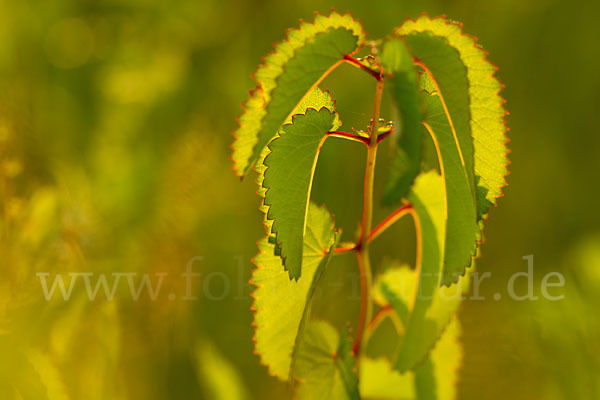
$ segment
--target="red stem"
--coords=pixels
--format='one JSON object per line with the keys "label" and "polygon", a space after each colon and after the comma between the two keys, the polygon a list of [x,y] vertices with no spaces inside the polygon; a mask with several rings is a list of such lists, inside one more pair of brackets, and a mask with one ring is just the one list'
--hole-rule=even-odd
{"label": "red stem", "polygon": [[384,139],[388,136],[392,134],[395,131],[392,129],[388,130],[390,131],[385,132],[382,134],[378,135],[377,140],[378,145],[383,139]]}
{"label": "red stem", "polygon": [[334,253],[343,253],[347,252],[356,251],[357,250],[357,246],[358,245],[354,244],[351,246],[345,247],[341,247],[334,249]]}
{"label": "red stem", "polygon": [[349,55],[345,55],[344,60],[368,73],[378,81],[382,80],[383,79],[383,75],[379,72],[373,70],[363,64],[358,60]]}
{"label": "red stem", "polygon": [[[370,140],[368,137],[364,137],[354,134],[341,131],[328,131],[327,136],[347,138],[347,139],[363,143],[368,146]],[[390,130],[381,134],[377,138],[377,144],[378,144],[387,137],[394,132],[392,128]]]}
{"label": "red stem", "polygon": [[367,145],[368,145],[369,141],[369,138],[367,138],[354,134],[341,131],[329,131],[326,136],[340,137],[347,138],[351,140],[361,142]]}
{"label": "red stem", "polygon": [[378,310],[375,314],[372,319],[367,326],[367,330],[369,334],[373,332],[376,328],[383,320],[389,313],[394,312],[394,311],[391,306],[392,305],[387,304]]}
{"label": "red stem", "polygon": [[394,211],[389,215],[372,230],[369,235],[369,241],[373,240],[386,230],[386,229],[411,210],[412,210],[412,205],[407,203]]}

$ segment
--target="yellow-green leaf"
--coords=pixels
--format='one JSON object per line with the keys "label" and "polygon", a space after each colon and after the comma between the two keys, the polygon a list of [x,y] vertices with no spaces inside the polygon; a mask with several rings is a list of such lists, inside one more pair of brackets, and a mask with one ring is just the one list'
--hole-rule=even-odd
{"label": "yellow-green leaf", "polygon": [[378,279],[376,285],[379,299],[384,298],[396,311],[404,325],[404,332],[394,366],[402,372],[409,370],[426,358],[460,304],[462,292],[468,285],[467,277],[463,278],[459,284],[448,287],[442,286],[443,260],[445,245],[445,219],[444,182],[437,172],[432,171],[418,176],[408,197],[413,209],[418,238],[417,261],[415,270],[411,270],[407,267],[389,269],[385,274]]}
{"label": "yellow-green leaf", "polygon": [[304,272],[298,280],[290,280],[287,273],[283,268],[281,258],[275,254],[275,245],[269,242],[268,237],[261,240],[258,245],[260,252],[253,260],[257,267],[252,273],[252,282],[257,288],[252,294],[254,302],[255,349],[264,364],[268,366],[270,373],[283,380],[287,380],[290,374],[295,348],[301,341],[304,324],[308,317],[311,298],[317,283],[331,256],[339,235],[336,235],[332,218],[327,210],[310,202],[302,263]]}
{"label": "yellow-green leaf", "polygon": [[461,23],[449,21],[442,17],[432,18],[424,15],[415,20],[408,20],[400,27],[395,30],[395,35],[406,35],[416,32],[430,32],[435,35],[445,38],[448,42],[458,53],[467,70],[470,116],[470,126],[473,138],[474,158],[474,168],[477,186],[478,215],[480,219],[485,217],[490,205],[496,205],[496,199],[502,195],[502,189],[506,184],[505,178],[508,173],[508,155],[506,132],[505,117],[507,113],[504,107],[504,100],[499,94],[504,85],[495,77],[497,67],[487,60],[487,53],[477,42],[475,37],[463,33]]}
{"label": "yellow-green leaf", "polygon": [[409,399],[424,400],[455,400],[457,391],[456,386],[458,375],[458,370],[462,362],[463,357],[459,339],[461,329],[458,319],[454,316],[427,359],[413,370],[401,373],[394,369],[386,358],[372,359],[365,357],[361,359],[360,379],[359,383],[361,398],[367,400],[405,400]]}
{"label": "yellow-green leaf", "polygon": [[265,170],[262,185],[266,190],[264,204],[268,207],[267,218],[274,221],[271,228],[285,268],[289,272],[290,278],[298,279],[301,275],[303,246],[306,227],[307,213],[313,177],[319,151],[326,137],[327,132],[332,129],[337,115],[324,107],[317,111],[309,108],[305,114],[299,114],[293,117],[291,124],[282,127],[279,137],[274,139],[269,145],[270,152],[264,160]]}
{"label": "yellow-green leaf", "polygon": [[458,53],[444,38],[426,31],[407,34],[401,37],[407,42],[416,61],[425,71],[424,75],[436,89],[437,101],[434,105],[441,107],[432,109],[430,96],[425,96],[426,114],[425,126],[431,135],[436,146],[439,160],[446,187],[447,201],[446,215],[447,219],[446,250],[444,257],[444,281],[446,285],[456,282],[470,264],[476,249],[479,232],[477,217],[476,194],[473,163],[473,149],[471,137],[467,71]]}
{"label": "yellow-green leaf", "polygon": [[[293,115],[304,114],[309,109],[319,110],[325,108],[331,112],[335,111],[335,102],[328,91],[321,90],[317,87],[311,91],[295,109],[293,113],[285,120],[284,125],[291,123]],[[256,181],[258,185],[257,192],[263,199],[260,208],[265,215],[264,219],[264,223],[267,234],[271,236],[273,220],[269,220],[267,217],[268,206],[264,205],[264,199],[267,188],[263,187],[264,175],[266,168],[263,161],[270,152],[270,150],[267,145],[263,150],[259,159],[256,164],[255,168],[258,174]],[[336,130],[341,126],[341,122],[337,113],[334,112],[335,116],[332,130]],[[278,137],[281,132],[281,127],[279,132],[274,139]]]}
{"label": "yellow-green leaf", "polygon": [[281,126],[308,93],[312,91],[326,75],[343,62],[345,55],[352,54],[359,50],[366,38],[361,25],[348,14],[343,15],[333,12],[328,16],[317,15],[313,23],[302,22],[300,28],[288,31],[287,39],[277,44],[274,51],[267,56],[254,75],[257,85],[244,105],[244,112],[239,119],[239,128],[234,132],[235,140],[232,146],[232,159],[234,163],[234,169],[239,176],[244,176],[259,158],[264,148],[276,134]]}
{"label": "yellow-green leaf", "polygon": [[444,178],[446,198],[444,209],[446,224],[443,283],[447,285],[458,281],[459,276],[464,274],[465,269],[471,264],[480,234],[473,195],[464,166],[461,162],[460,155],[452,135],[452,131],[437,92],[430,95],[425,95],[427,114],[425,126],[431,133],[441,158],[440,162],[442,174]]}
{"label": "yellow-green leaf", "polygon": [[359,400],[358,379],[356,375],[354,358],[351,353],[352,349],[351,342],[344,336],[340,336],[330,324],[324,321],[311,321],[308,326],[304,341],[300,347],[295,371],[301,383],[298,392],[298,399],[303,400],[323,399],[334,400]]}

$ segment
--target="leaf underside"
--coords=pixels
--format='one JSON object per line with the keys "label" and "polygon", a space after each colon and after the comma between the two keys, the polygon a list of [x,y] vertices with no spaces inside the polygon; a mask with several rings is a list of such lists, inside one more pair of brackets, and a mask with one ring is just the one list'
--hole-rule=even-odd
{"label": "leaf underside", "polygon": [[257,163],[264,148],[277,133],[280,127],[302,101],[328,73],[342,62],[345,55],[354,53],[360,49],[366,38],[361,25],[348,14],[343,15],[333,12],[328,16],[317,15],[313,23],[302,22],[300,28],[288,31],[287,39],[276,45],[274,51],[266,57],[254,75],[257,85],[244,105],[244,112],[239,119],[239,127],[234,133],[235,140],[232,146],[232,160],[236,174],[243,176]]}
{"label": "leaf underside", "polygon": [[264,203],[268,208],[267,218],[273,221],[271,230],[275,237],[285,269],[289,271],[290,278],[298,279],[301,275],[303,247],[307,209],[318,152],[325,138],[328,131],[333,129],[337,115],[324,107],[317,111],[309,108],[305,114],[299,114],[293,117],[292,124],[283,126],[278,137],[269,144],[270,153],[265,157],[264,164],[267,168],[264,174],[262,185],[266,190]]}

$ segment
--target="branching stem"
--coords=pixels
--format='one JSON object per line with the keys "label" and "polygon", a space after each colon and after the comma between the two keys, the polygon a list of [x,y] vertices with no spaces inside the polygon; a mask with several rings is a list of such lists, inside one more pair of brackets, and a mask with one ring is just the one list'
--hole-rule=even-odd
{"label": "branching stem", "polygon": [[369,138],[367,138],[354,134],[341,131],[329,131],[326,136],[334,137],[338,137],[362,143],[368,145],[368,142]]}
{"label": "branching stem", "polygon": [[361,298],[359,320],[353,347],[353,351],[356,357],[357,368],[361,349],[363,344],[365,331],[367,324],[372,318],[373,307],[371,291],[372,287],[372,272],[369,254],[369,238],[371,229],[373,213],[373,196],[374,176],[378,142],[379,119],[384,81],[382,74],[379,72],[376,88],[373,111],[373,115],[370,127],[370,134],[365,172],[364,185],[363,213],[362,218],[360,239],[357,246],[357,254],[360,278]]}
{"label": "branching stem", "polygon": [[345,55],[344,58],[345,61],[363,70],[369,74],[373,77],[378,81],[382,81],[384,78],[380,68],[379,67],[380,71],[378,72],[374,70],[363,64],[363,63],[349,55]]}
{"label": "branching stem", "polygon": [[402,334],[404,329],[403,325],[396,312],[391,305],[387,304],[379,309],[375,314],[372,319],[367,326],[365,333],[365,340],[368,341],[371,336],[384,319],[389,317],[393,324],[395,329],[398,334]]}
{"label": "branching stem", "polygon": [[[341,131],[328,131],[327,136],[333,137],[337,137],[353,141],[362,143],[368,146],[370,142],[370,138],[361,136],[354,134]],[[391,129],[377,136],[377,143],[379,143],[388,136],[393,133],[393,129]]]}
{"label": "branching stem", "polygon": [[371,231],[368,240],[372,241],[376,238],[402,217],[412,211],[412,206],[409,204],[405,204],[391,213]]}

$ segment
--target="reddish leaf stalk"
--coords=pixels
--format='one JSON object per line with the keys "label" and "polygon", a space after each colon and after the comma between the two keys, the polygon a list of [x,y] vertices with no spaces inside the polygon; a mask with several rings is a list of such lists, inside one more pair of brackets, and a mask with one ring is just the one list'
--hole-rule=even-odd
{"label": "reddish leaf stalk", "polygon": [[369,138],[362,137],[358,135],[341,131],[329,131],[326,136],[339,137],[347,139],[354,141],[360,142],[364,144],[368,145],[369,141]]}
{"label": "reddish leaf stalk", "polygon": [[[341,131],[329,131],[326,136],[338,137],[362,143],[368,146],[370,143],[370,138],[361,136],[354,134]],[[390,130],[381,134],[377,136],[377,145],[388,136],[393,133],[393,129]]]}
{"label": "reddish leaf stalk", "polygon": [[382,233],[393,224],[402,217],[407,214],[412,210],[412,204],[405,204],[390,214],[371,231],[368,240],[371,241],[378,237]]}
{"label": "reddish leaf stalk", "polygon": [[363,70],[368,73],[378,81],[382,81],[384,79],[383,74],[372,69],[368,67],[362,63],[358,60],[349,55],[345,55],[344,60],[353,65]]}

